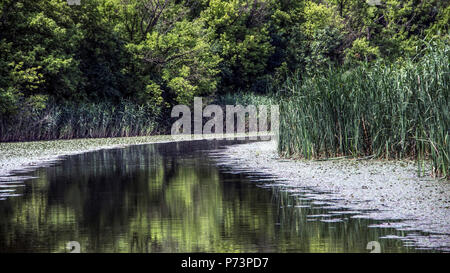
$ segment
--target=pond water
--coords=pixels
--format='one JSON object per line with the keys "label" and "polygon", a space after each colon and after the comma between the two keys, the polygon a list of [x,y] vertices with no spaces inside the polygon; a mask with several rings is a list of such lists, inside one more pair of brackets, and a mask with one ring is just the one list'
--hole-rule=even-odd
{"label": "pond water", "polygon": [[372,241],[379,241],[382,252],[413,252],[418,251],[399,239],[391,239],[395,236],[403,236],[401,232],[386,228],[370,228],[376,221],[353,218],[351,212],[334,212],[300,194],[293,195],[276,186],[271,179],[257,174],[235,173],[217,164],[218,159],[211,154],[225,145],[240,143],[236,141],[198,141],[131,146],[124,148],[98,151],[66,157],[52,166],[38,169],[27,174],[18,174],[17,181],[11,177],[0,180],[0,252],[68,252],[66,246],[69,241],[78,241],[82,252],[340,252],[369,252],[366,245]]}

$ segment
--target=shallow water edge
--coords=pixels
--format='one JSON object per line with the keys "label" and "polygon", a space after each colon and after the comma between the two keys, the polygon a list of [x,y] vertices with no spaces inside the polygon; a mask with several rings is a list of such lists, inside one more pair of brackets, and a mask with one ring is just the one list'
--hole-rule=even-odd
{"label": "shallow water edge", "polygon": [[[430,177],[418,177],[415,163],[406,161],[354,160],[347,159],[336,161],[307,161],[283,159],[278,156],[275,142],[255,142],[255,143],[236,145],[228,147],[217,155],[220,159],[219,164],[226,166],[236,173],[252,172],[271,176],[278,186],[293,195],[299,195],[305,187],[308,192],[301,197],[328,206],[332,209],[341,209],[360,212],[352,217],[382,221],[372,226],[376,228],[392,228],[410,233],[404,238],[410,244],[420,248],[432,248],[450,252],[450,183],[444,179],[434,179]],[[428,236],[419,236],[416,232],[427,232]]]}

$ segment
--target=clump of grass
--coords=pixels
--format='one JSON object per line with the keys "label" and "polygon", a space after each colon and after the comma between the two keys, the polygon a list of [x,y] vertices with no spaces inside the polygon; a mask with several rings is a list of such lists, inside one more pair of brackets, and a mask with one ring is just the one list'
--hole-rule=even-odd
{"label": "clump of grass", "polygon": [[[373,65],[362,65],[347,71],[340,69],[329,70],[322,75],[306,79],[301,82],[295,78],[288,79],[280,94],[280,134],[279,151],[282,155],[303,157],[308,159],[347,156],[359,157],[364,156],[393,159],[411,158],[419,160],[419,167],[423,165],[424,160],[431,159],[433,167],[432,173],[437,176],[449,176],[450,132],[450,84],[449,65],[450,47],[446,45],[441,47],[429,46],[428,53],[419,59],[390,64],[379,62]],[[419,168],[420,173],[425,170]]]}
{"label": "clump of grass", "polygon": [[8,118],[2,118],[0,121],[0,141],[17,141],[40,140],[62,139],[85,138],[118,137],[141,136],[150,135],[158,129],[159,110],[155,106],[147,105],[141,105],[128,101],[123,101],[115,105],[109,102],[93,103],[67,103],[62,105],[51,103],[44,109],[40,110],[30,109],[23,109],[17,114]]}

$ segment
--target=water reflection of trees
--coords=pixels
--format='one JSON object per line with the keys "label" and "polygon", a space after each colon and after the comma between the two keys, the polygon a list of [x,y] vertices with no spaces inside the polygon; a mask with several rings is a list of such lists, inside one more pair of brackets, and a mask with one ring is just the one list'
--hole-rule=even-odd
{"label": "water reflection of trees", "polygon": [[[63,251],[66,243],[73,240],[81,242],[82,251],[119,252],[218,252],[293,251],[318,252],[363,251],[369,238],[378,238],[377,229],[369,229],[359,220],[333,225],[307,222],[306,211],[285,204],[296,201],[285,194],[255,187],[249,183],[243,183],[240,176],[220,173],[204,156],[194,156],[197,147],[190,147],[188,142],[175,144],[134,146],[122,149],[94,152],[71,157],[56,166],[36,171],[40,178],[28,183],[23,197],[10,199],[0,205],[0,251]],[[180,156],[179,151],[191,151]]]}

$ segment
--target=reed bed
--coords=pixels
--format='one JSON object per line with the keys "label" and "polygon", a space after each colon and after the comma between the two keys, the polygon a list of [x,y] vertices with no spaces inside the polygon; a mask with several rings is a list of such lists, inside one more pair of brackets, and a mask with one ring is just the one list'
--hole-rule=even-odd
{"label": "reed bed", "polygon": [[0,141],[20,141],[41,140],[62,139],[85,138],[118,137],[143,136],[152,134],[158,127],[159,112],[154,106],[140,105],[127,101],[123,101],[117,104],[107,102],[97,103],[73,103],[61,105],[55,104],[51,104],[41,111],[22,109],[21,113],[7,119],[1,119],[0,124]]}
{"label": "reed bed", "polygon": [[432,175],[449,177],[450,131],[450,71],[449,67],[450,45],[436,47],[429,46],[426,54],[419,59],[390,64],[380,62],[370,65],[362,65],[351,70],[331,69],[321,75],[305,79],[301,82],[295,77],[288,79],[280,92],[280,132],[279,153],[288,157],[300,157],[309,159],[349,157],[359,157],[397,159],[418,159],[419,173],[424,173],[424,161],[432,159]]}

